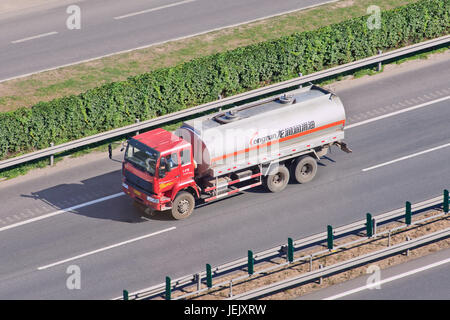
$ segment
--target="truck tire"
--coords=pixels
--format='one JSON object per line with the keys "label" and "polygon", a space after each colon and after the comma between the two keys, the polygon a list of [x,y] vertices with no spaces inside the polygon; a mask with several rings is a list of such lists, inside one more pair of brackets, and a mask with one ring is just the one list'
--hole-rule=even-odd
{"label": "truck tire", "polygon": [[293,163],[291,167],[292,175],[298,183],[304,184],[310,181],[315,177],[317,170],[317,163],[315,159],[310,156],[303,156],[305,157],[300,157],[295,161]]}
{"label": "truck tire", "polygon": [[180,191],[177,195],[174,200],[172,205],[171,214],[174,219],[179,220],[184,219],[190,216],[192,213],[195,205],[195,201],[194,197],[191,193],[184,191]]}
{"label": "truck tire", "polygon": [[287,185],[289,181],[290,175],[289,170],[284,166],[279,166],[277,171],[274,173],[267,176],[264,181],[265,183],[266,188],[270,191],[274,193],[284,190]]}

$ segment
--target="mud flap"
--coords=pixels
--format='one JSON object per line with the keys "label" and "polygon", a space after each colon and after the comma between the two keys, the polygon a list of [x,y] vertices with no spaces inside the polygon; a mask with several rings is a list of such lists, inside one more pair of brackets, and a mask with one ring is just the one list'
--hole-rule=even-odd
{"label": "mud flap", "polygon": [[340,149],[343,151],[347,153],[352,153],[352,150],[349,148],[348,147],[346,143],[342,142],[337,142],[339,143],[335,143],[340,147]]}

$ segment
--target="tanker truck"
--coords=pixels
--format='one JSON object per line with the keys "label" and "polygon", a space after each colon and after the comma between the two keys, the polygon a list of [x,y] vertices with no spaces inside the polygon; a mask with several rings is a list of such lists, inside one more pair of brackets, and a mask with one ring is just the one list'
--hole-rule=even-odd
{"label": "tanker truck", "polygon": [[210,202],[262,185],[270,192],[280,192],[286,187],[290,179],[301,184],[307,183],[315,177],[317,170],[317,161],[326,154],[333,145],[348,153],[352,152],[344,141],[345,110],[342,102],[334,93],[315,85],[311,85],[275,96],[246,104],[184,122],[179,128],[172,132],[159,128],[137,135],[128,140],[122,165],[122,189],[134,202],[148,213],[167,210],[174,219],[184,219],[190,216],[197,204]]}

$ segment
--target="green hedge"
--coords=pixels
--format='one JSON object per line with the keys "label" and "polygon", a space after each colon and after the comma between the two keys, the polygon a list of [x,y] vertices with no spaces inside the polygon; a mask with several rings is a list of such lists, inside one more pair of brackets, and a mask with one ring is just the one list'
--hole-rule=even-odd
{"label": "green hedge", "polygon": [[378,49],[385,51],[449,33],[450,27],[449,16],[450,0],[426,0],[387,11],[382,13],[381,29],[369,30],[367,26],[367,16],[349,20],[312,31],[300,33],[196,59],[174,67],[160,69],[130,78],[126,81],[107,84],[76,96],[71,96],[39,103],[34,106],[0,114],[0,159],[15,153],[49,147],[50,142],[57,144],[133,123],[137,117],[142,120],[169,113],[185,108],[215,100],[219,94],[227,96],[275,82],[286,80],[297,76],[299,72],[307,74],[336,65],[346,63],[376,54]]}

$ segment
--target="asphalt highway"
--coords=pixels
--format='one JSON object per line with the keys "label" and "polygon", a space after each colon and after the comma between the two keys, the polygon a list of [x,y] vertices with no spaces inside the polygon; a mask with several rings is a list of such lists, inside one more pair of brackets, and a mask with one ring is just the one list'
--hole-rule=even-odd
{"label": "asphalt highway", "polygon": [[[68,1],[64,0],[59,4],[37,6],[31,10],[17,11],[0,17],[0,82],[13,78],[116,53],[193,35],[297,10],[329,1],[325,0],[286,0],[282,1],[262,0],[143,0],[100,0]],[[69,5],[77,5],[80,9],[80,29],[72,18],[75,11],[68,10]]]}
{"label": "asphalt highway", "polygon": [[[354,153],[346,154],[336,148],[320,162],[317,176],[312,182],[304,185],[291,184],[281,193],[268,193],[262,188],[249,191],[196,209],[189,219],[175,222],[163,215],[143,218],[126,197],[120,194],[120,163],[105,157],[31,179],[26,177],[0,183],[0,299],[106,299],[120,296],[123,289],[133,291],[164,282],[165,276],[175,278],[202,270],[207,262],[213,266],[246,256],[247,250],[260,251],[286,242],[288,237],[297,239],[325,231],[328,224],[335,227],[363,219],[367,211],[376,214],[402,207],[405,201],[417,202],[436,196],[449,186],[450,127],[447,122],[450,117],[450,61],[446,60],[427,65],[421,68],[394,73],[388,76],[381,74],[366,80],[356,80],[335,88],[344,103],[349,121],[345,139]],[[71,264],[78,266],[81,273],[80,289],[67,289],[67,283]],[[80,205],[69,212],[58,210]],[[112,195],[112,199],[101,199]]]}

